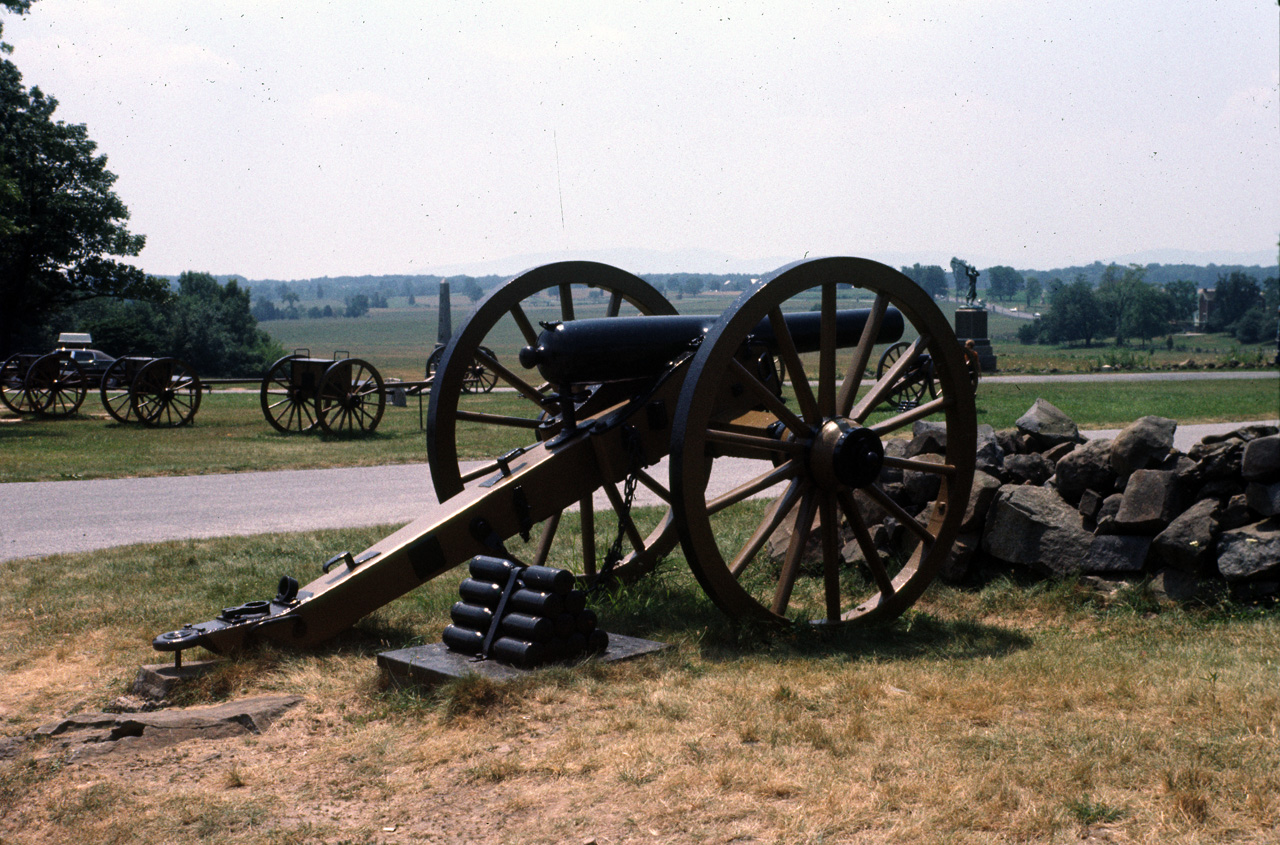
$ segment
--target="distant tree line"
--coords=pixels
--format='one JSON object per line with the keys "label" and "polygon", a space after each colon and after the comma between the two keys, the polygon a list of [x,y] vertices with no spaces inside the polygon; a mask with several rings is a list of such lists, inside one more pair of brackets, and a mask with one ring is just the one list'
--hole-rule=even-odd
{"label": "distant tree line", "polygon": [[[1198,307],[1199,289],[1194,282],[1182,278],[1161,285],[1151,283],[1147,278],[1148,268],[1136,264],[1123,269],[1113,264],[1106,267],[1096,287],[1082,274],[1067,284],[1056,278],[1050,280],[1048,312],[1018,330],[1022,343],[1068,344],[1082,342],[1086,347],[1103,338],[1113,338],[1118,347],[1137,339],[1145,345],[1156,337],[1189,328]],[[1205,331],[1229,333],[1242,343],[1249,344],[1267,341],[1276,332],[1276,311],[1280,298],[1276,276],[1261,283],[1252,275],[1238,270],[1219,275],[1214,286],[1212,305]]]}

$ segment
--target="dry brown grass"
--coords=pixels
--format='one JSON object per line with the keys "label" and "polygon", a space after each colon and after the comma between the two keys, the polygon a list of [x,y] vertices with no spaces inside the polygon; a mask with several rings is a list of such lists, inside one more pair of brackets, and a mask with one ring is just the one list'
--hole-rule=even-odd
{"label": "dry brown grass", "polygon": [[[390,632],[431,637],[442,621],[437,614],[408,624],[408,609],[391,608],[354,635],[315,655],[258,653],[230,662],[182,695],[187,704],[280,692],[300,694],[305,701],[261,736],[187,742],[169,747],[74,755],[37,741],[0,763],[0,841],[292,843],[313,842],[706,843],[1273,842],[1280,838],[1280,676],[1280,626],[1274,613],[1154,609],[1142,596],[1109,608],[1067,588],[1023,590],[1005,582],[977,591],[934,590],[910,617],[880,633],[832,638],[736,631],[718,619],[683,576],[669,575],[603,609],[608,624],[676,643],[667,653],[629,664],[551,669],[505,685],[471,677],[434,692],[395,688],[381,678],[372,658]],[[5,735],[21,735],[69,711],[99,709],[124,691],[138,663],[152,658],[147,648],[107,623],[70,637],[20,634],[24,621],[11,615],[4,632],[26,638],[26,654],[6,654],[0,706]]]}

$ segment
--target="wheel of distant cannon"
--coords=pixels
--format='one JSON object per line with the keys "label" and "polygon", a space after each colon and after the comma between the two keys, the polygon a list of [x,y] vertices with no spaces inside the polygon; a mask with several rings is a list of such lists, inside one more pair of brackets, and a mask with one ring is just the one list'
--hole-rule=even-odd
{"label": "wheel of distant cannon", "polygon": [[338,359],[326,369],[319,383],[315,399],[315,417],[322,430],[328,434],[345,436],[371,433],[376,430],[384,412],[386,399],[382,378],[374,366],[360,359]]}
{"label": "wheel of distant cannon", "polygon": [[317,423],[315,405],[315,384],[310,391],[307,386],[294,381],[293,360],[304,356],[292,353],[275,361],[264,376],[260,388],[260,405],[267,422],[280,433],[300,433],[312,430]]}
{"label": "wheel of distant cannon", "polygon": [[138,371],[130,386],[131,410],[134,419],[149,427],[170,428],[185,426],[192,421],[200,406],[203,387],[198,375],[185,363],[171,356],[151,360]]}
{"label": "wheel of distant cannon", "polygon": [[15,354],[6,359],[0,367],[0,400],[12,413],[25,414],[34,412],[25,382],[26,372],[29,368],[31,355]]}
{"label": "wheel of distant cannon", "polygon": [[478,350],[479,354],[464,377],[463,384],[463,391],[470,394],[487,393],[492,391],[497,382],[497,373],[485,365],[484,360],[497,360],[494,352],[487,347],[482,346]]}
{"label": "wheel of distant cannon", "polygon": [[25,378],[25,386],[31,411],[43,416],[54,417],[65,417],[75,413],[83,403],[88,391],[88,379],[82,368],[62,352],[54,352],[45,355],[36,360],[27,371]]}
{"label": "wheel of distant cannon", "polygon": [[99,385],[99,395],[104,408],[112,418],[121,423],[127,423],[133,420],[131,386],[133,380],[140,368],[153,359],[142,357],[133,357],[127,356],[116,359],[104,372]]}
{"label": "wheel of distant cannon", "polygon": [[[892,408],[901,411],[917,407],[924,399],[926,392],[930,399],[937,398],[938,390],[931,357],[927,353],[919,356],[913,364],[907,368],[894,384],[885,401]],[[876,379],[879,380],[910,347],[912,343],[905,341],[898,341],[883,352],[877,366]]]}
{"label": "wheel of distant cannon", "polygon": [[[964,514],[974,470],[976,427],[973,393],[961,350],[946,319],[927,294],[894,269],[863,259],[829,257],[792,264],[738,299],[709,334],[692,361],[678,401],[672,432],[671,492],[677,530],[688,562],[711,599],[731,616],[746,619],[844,624],[889,620],[904,612],[929,584],[950,551]],[[881,318],[892,304],[919,335],[869,387],[862,384]],[[745,344],[760,321],[767,319],[777,337],[795,399],[783,405],[751,366],[762,353]],[[940,462],[886,456],[882,444],[887,437],[909,436],[912,423],[927,418],[945,422],[948,443]],[[941,481],[937,500],[917,517],[904,509],[882,486],[889,472],[926,472]],[[855,347],[839,349],[833,339],[837,300],[852,288],[875,295],[870,318]],[[902,412],[877,410],[926,354],[940,383],[937,397]],[[818,351],[803,358],[793,350],[782,314],[807,309],[817,297],[824,325]],[[904,526],[913,546],[900,559],[877,547],[869,529],[874,513],[888,514]],[[712,485],[718,460],[730,456],[751,461],[746,479],[723,491]],[[734,419],[723,419],[726,395],[759,398],[757,408]],[[772,536],[790,531],[781,563],[774,563],[765,547]],[[857,548],[853,563],[845,562],[844,547]]]}
{"label": "wheel of distant cannon", "polygon": [[[434,488],[442,502],[500,472],[499,457],[554,434],[559,412],[552,385],[543,384],[517,361],[519,347],[537,344],[538,323],[594,317],[625,318],[636,315],[675,315],[676,309],[661,293],[638,277],[617,268],[596,262],[570,261],[540,266],[510,279],[481,300],[442,350],[431,388],[427,432],[427,449]],[[581,500],[579,546],[566,554],[580,561],[577,572],[592,577],[599,571],[595,546],[598,519],[590,495]],[[619,576],[649,567],[658,555],[655,537],[663,533],[660,526],[641,544],[632,537],[631,548],[612,571]],[[559,532],[559,519],[544,522],[532,562],[540,563],[561,550],[552,543],[567,543],[570,532]],[[487,394],[498,381],[513,392],[463,398],[475,383],[477,365],[490,374],[493,382],[483,388]],[[460,456],[468,451],[487,456],[478,467],[464,470]],[[510,443],[494,448],[495,426],[515,431]],[[674,544],[674,532],[665,533],[664,548]],[[569,566],[562,558],[555,565]]]}
{"label": "wheel of distant cannon", "polygon": [[437,345],[430,354],[426,362],[424,376],[427,381],[432,380],[436,373],[445,348],[445,345]]}

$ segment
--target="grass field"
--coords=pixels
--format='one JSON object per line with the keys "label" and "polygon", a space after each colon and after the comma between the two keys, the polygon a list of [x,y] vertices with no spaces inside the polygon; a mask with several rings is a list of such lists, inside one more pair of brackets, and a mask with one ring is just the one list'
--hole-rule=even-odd
{"label": "grass field", "polygon": [[[438,639],[458,580],[443,578],[377,612],[335,642],[306,655],[260,650],[223,663],[176,702],[195,705],[264,694],[298,694],[305,701],[261,736],[194,740],[163,748],[133,747],[71,757],[51,737],[21,746],[0,762],[0,839],[6,842],[331,843],[469,842],[530,843],[863,843],[1274,842],[1280,834],[1280,668],[1280,619],[1270,610],[1224,607],[1175,608],[1134,587],[1108,601],[1068,583],[1027,587],[1005,574],[968,589],[936,587],[904,618],[886,629],[838,634],[762,631],[731,625],[704,597],[676,559],[656,575],[595,603],[609,630],[672,643],[667,653],[631,663],[551,669],[502,685],[471,678],[432,692],[387,686],[373,659],[381,650]],[[103,709],[125,693],[155,634],[261,592],[282,572],[298,572],[334,548],[366,546],[384,529],[172,543],[6,564],[0,700],[5,736],[24,736],[68,713]]]}
{"label": "grass field", "polygon": [[[1245,346],[1224,335],[1174,335],[1171,349],[1162,337],[1144,349],[1135,342],[1121,349],[1106,345],[1103,338],[1090,347],[1025,346],[1017,341],[1017,331],[1026,321],[991,312],[988,322],[989,335],[1002,372],[1095,372],[1105,365],[1127,369],[1167,369],[1191,359],[1201,367],[1245,366],[1258,368],[1275,359],[1275,342]],[[260,325],[289,351],[302,347],[319,357],[328,357],[337,349],[372,362],[383,375],[414,381],[423,377],[426,359],[435,345],[438,332],[438,311],[434,305],[405,306],[392,299],[392,308],[375,310],[359,319],[331,318],[268,321]],[[673,303],[682,314],[719,314],[733,303],[736,295],[716,293],[683,298]],[[500,355],[513,355],[522,342],[513,326],[502,323],[492,346]],[[558,319],[560,314],[550,297],[539,295],[529,313],[532,321]],[[576,304],[578,316],[603,316],[604,304],[580,293]],[[454,300],[453,327],[458,331],[470,310],[470,302]],[[939,306],[950,319],[958,304],[939,301]],[[849,298],[849,307],[864,307],[870,302]]]}

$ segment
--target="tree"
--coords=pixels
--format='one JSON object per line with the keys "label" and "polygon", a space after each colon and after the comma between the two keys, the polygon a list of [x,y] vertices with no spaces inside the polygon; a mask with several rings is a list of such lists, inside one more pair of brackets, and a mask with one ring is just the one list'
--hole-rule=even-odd
{"label": "tree", "polygon": [[[1144,282],[1145,268],[1136,263],[1121,271],[1118,265],[1110,264],[1105,269],[1097,291],[1097,298],[1110,320],[1112,333],[1116,336],[1116,346],[1123,346],[1131,333],[1130,326],[1135,322],[1135,316],[1132,312],[1146,296],[1145,289],[1151,287]],[[1162,312],[1159,317],[1163,319],[1167,316]]]}
{"label": "tree", "polygon": [[1172,301],[1166,291],[1162,288],[1142,282],[1132,292],[1131,300],[1122,317],[1121,328],[1125,337],[1139,337],[1145,346],[1157,335],[1166,333],[1169,329],[1172,312]]}
{"label": "tree", "polygon": [[1076,280],[1055,290],[1050,301],[1050,309],[1045,328],[1046,339],[1051,343],[1067,343],[1081,339],[1088,347],[1103,328],[1105,315],[1088,280],[1082,276],[1077,276]]}
{"label": "tree", "polygon": [[[170,294],[165,280],[148,277],[142,270],[115,259],[139,254],[146,239],[127,230],[128,210],[111,188],[116,179],[83,125],[69,125],[53,118],[58,102],[35,87],[26,90],[17,67],[8,58],[0,58],[0,197],[0,301],[0,354],[7,355],[31,340],[54,315],[75,304],[102,297],[125,298],[161,302]],[[21,15],[29,6],[28,0],[4,0],[3,6]],[[0,45],[0,57],[11,52],[7,45]]]}
{"label": "tree", "polygon": [[143,301],[118,302],[102,300],[81,305],[74,312],[78,326],[92,334],[97,345],[117,355],[172,356],[182,360],[202,376],[242,377],[259,375],[284,354],[282,348],[259,328],[251,310],[249,292],[233,280],[222,286],[208,273],[184,272],[179,278],[177,294],[160,304]]}
{"label": "tree", "polygon": [[1024,285],[1024,281],[1022,275],[1012,267],[999,265],[988,268],[985,272],[989,294],[994,299],[1008,300],[1014,298]]}
{"label": "tree", "polygon": [[1183,280],[1177,280],[1166,283],[1164,289],[1169,298],[1171,319],[1178,324],[1187,324],[1194,320],[1198,307],[1198,290],[1194,282]]}
{"label": "tree", "polygon": [[1037,277],[1029,276],[1024,279],[1026,298],[1026,307],[1031,311],[1040,300],[1043,292],[1041,283]]}
{"label": "tree", "polygon": [[1240,271],[1235,271],[1227,275],[1220,276],[1215,286],[1212,310],[1209,322],[1209,331],[1224,331],[1251,309],[1262,304],[1262,290],[1254,277]]}
{"label": "tree", "polygon": [[900,271],[933,297],[945,296],[947,292],[947,285],[946,274],[940,266],[936,265],[923,266],[917,262],[910,268],[903,266]]}
{"label": "tree", "polygon": [[361,317],[369,311],[369,299],[367,295],[363,294],[357,294],[346,298],[345,303],[346,307],[344,317],[355,318]]}
{"label": "tree", "polygon": [[464,277],[458,285],[459,291],[468,297],[473,304],[479,301],[483,296],[483,290],[475,278],[471,277]]}

